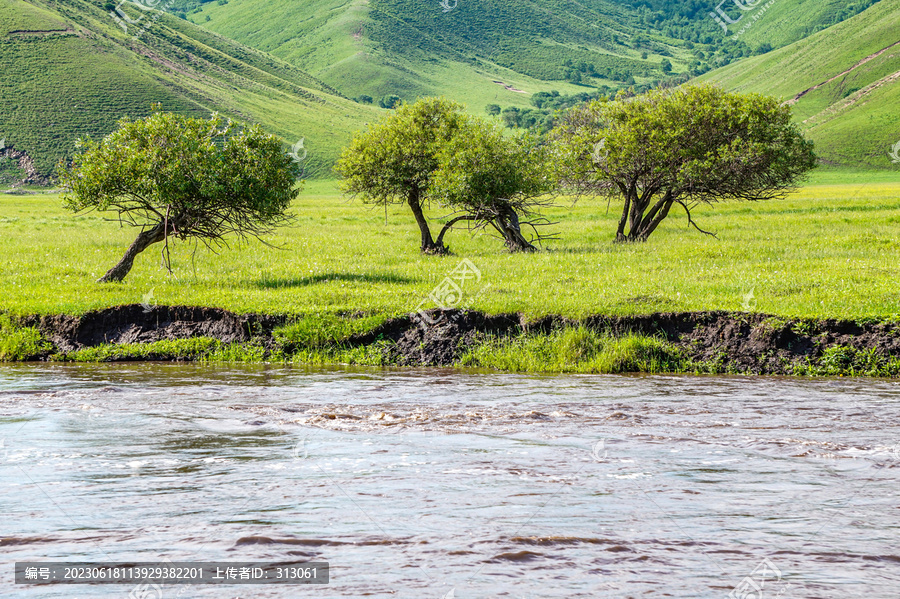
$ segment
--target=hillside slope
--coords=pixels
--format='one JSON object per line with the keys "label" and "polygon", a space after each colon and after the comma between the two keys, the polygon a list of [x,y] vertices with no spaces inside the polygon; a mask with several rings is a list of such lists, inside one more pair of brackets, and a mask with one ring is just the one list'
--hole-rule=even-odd
{"label": "hillside slope", "polygon": [[5,146],[0,159],[0,178],[19,175],[20,152],[26,152],[33,182],[50,176],[58,160],[71,155],[75,140],[82,135],[101,136],[111,131],[123,116],[138,117],[149,114],[152,103],[160,102],[163,109],[203,116],[215,111],[246,122],[257,122],[292,143],[305,136],[308,175],[325,174],[339,151],[362,122],[377,115],[377,111],[342,98],[333,88],[295,66],[202,29],[176,17],[157,11],[142,11],[133,4],[121,4],[119,23],[102,4],[81,0],[0,0],[0,107],[0,138]]}
{"label": "hillside slope", "polygon": [[527,0],[515,3],[508,0],[451,0],[422,2],[409,0],[232,0],[227,3],[208,2],[187,17],[199,25],[273,54],[316,75],[349,96],[369,95],[376,99],[393,93],[408,101],[418,96],[440,94],[465,102],[480,112],[486,103],[528,105],[528,93],[556,90],[569,94],[590,91],[601,85],[616,89],[665,77],[662,62],[669,59],[675,72],[685,71],[693,57],[683,42],[624,25],[626,9],[604,0],[575,3],[568,0]]}
{"label": "hillside slope", "polygon": [[784,45],[859,12],[877,0],[859,0],[849,5],[836,0],[778,0],[773,4],[758,4],[738,25],[753,24],[739,36],[735,29],[724,32],[709,14],[716,6],[707,0],[672,2],[661,0],[341,0],[229,0],[225,2],[172,0],[172,7],[197,24],[280,57],[312,73],[351,96],[367,95],[376,98],[395,93],[407,101],[420,95],[439,94],[467,102],[479,111],[487,103],[527,105],[527,92],[556,90],[574,94],[597,88],[613,91],[635,84],[648,85],[670,76],[667,65],[671,63],[671,73],[700,73],[750,55]]}
{"label": "hillside slope", "polygon": [[831,165],[897,168],[888,153],[900,139],[900,0],[882,0],[859,15],[782,49],[730,65],[707,74],[704,79],[717,82],[731,90],[760,92],[781,97],[793,104],[795,113],[809,137],[816,142],[818,152],[825,162]]}

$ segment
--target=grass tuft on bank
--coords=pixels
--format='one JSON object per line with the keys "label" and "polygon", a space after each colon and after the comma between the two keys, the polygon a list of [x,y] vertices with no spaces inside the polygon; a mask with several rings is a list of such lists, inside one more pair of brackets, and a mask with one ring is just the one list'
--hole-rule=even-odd
{"label": "grass tuft on bank", "polygon": [[507,371],[537,373],[584,373],[611,374],[633,372],[659,373],[664,372],[684,372],[692,369],[691,362],[673,345],[659,338],[632,334],[616,337],[601,333],[582,326],[556,330],[548,334],[523,334],[515,337],[493,336],[487,337],[468,350],[461,359],[461,365]]}
{"label": "grass tuft on bank", "polygon": [[0,362],[11,361],[21,361],[34,359],[50,350],[50,345],[35,327],[24,327],[19,325],[8,315],[0,313]]}

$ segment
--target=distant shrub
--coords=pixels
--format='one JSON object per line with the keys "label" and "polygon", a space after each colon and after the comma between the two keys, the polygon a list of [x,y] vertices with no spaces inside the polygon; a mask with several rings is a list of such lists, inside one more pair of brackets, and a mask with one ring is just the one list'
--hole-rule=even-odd
{"label": "distant shrub", "polygon": [[379,106],[386,109],[395,109],[400,105],[402,101],[400,97],[396,95],[389,95],[383,97],[379,102]]}

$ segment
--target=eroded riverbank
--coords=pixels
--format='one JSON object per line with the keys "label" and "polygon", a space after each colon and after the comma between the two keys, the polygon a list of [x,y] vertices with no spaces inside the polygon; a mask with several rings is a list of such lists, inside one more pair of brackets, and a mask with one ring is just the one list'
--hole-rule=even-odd
{"label": "eroded riverbank", "polygon": [[712,312],[666,313],[623,317],[594,316],[579,320],[551,316],[531,321],[518,314],[487,315],[476,311],[446,310],[387,319],[363,315],[296,318],[275,315],[237,314],[215,308],[127,305],[88,313],[80,317],[60,315],[25,318],[21,323],[42,335],[40,351],[23,357],[30,360],[90,361],[179,360],[333,363],[409,366],[466,366],[525,371],[604,372],[681,372],[810,375],[898,376],[900,372],[900,326],[894,323],[791,319],[752,313]]}

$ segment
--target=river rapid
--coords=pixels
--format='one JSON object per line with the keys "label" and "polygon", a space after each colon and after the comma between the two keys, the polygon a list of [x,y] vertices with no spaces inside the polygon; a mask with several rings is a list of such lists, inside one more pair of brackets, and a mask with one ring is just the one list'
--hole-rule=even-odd
{"label": "river rapid", "polygon": [[13,564],[18,561],[328,561],[331,575],[328,585],[165,586],[161,597],[257,598],[330,597],[489,598],[705,597],[746,599],[836,597],[897,598],[900,584],[900,382],[880,380],[664,376],[535,376],[428,369],[397,371],[269,366],[209,366],[162,364],[0,365],[0,597],[135,598],[128,585],[14,585]]}

